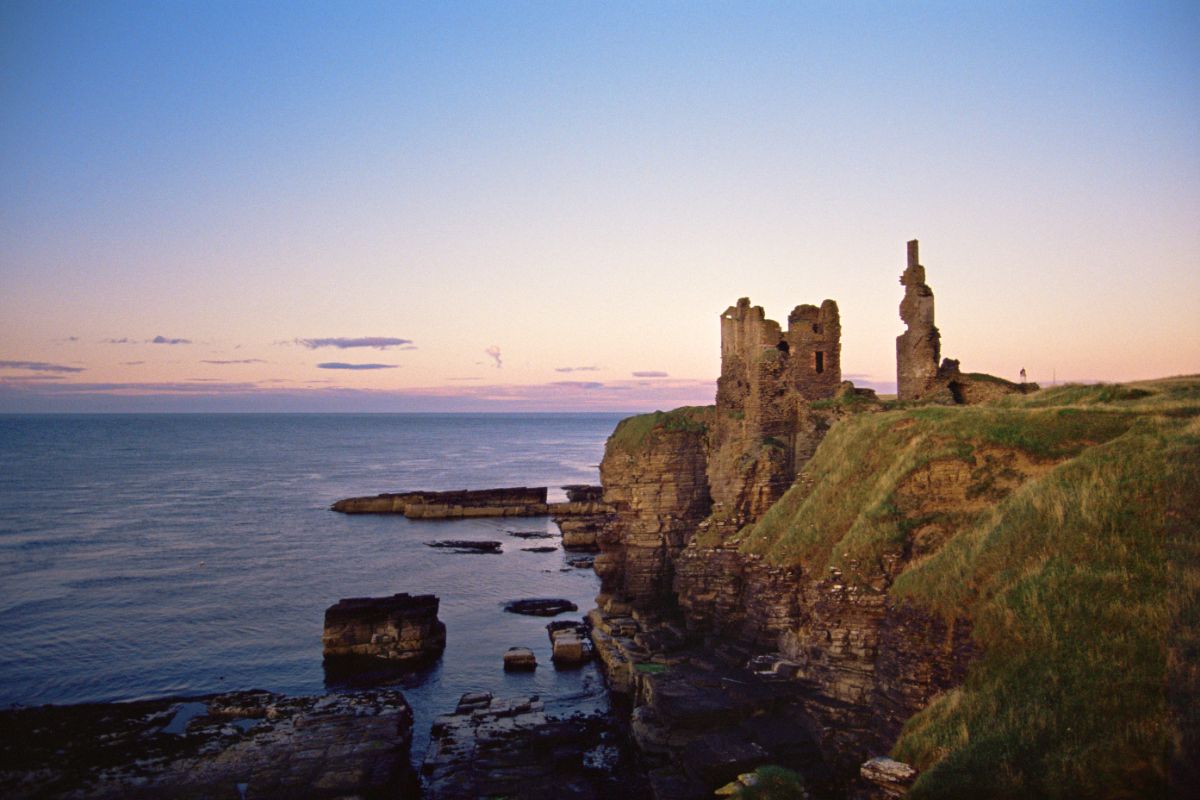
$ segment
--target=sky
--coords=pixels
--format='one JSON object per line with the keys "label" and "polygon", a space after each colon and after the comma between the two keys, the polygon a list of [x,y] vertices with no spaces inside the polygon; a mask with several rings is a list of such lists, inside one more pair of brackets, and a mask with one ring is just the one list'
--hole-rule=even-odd
{"label": "sky", "polygon": [[1127,381],[1200,371],[1200,3],[549,2],[459,3],[55,2],[0,3],[0,411],[635,411],[711,402],[720,368],[718,315],[744,295],[783,323],[793,306],[835,298],[842,312],[842,375],[860,385],[893,391],[905,242],[916,237],[935,297],[943,352],[969,370],[1037,381]]}

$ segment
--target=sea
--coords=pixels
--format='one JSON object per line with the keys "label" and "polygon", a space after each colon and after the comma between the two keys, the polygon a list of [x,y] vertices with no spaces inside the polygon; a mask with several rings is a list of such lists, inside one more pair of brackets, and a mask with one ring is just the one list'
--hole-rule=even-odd
{"label": "sea", "polygon": [[[337,498],[397,491],[549,486],[551,500],[565,499],[561,485],[597,483],[604,442],[623,414],[294,414],[0,415],[0,707],[130,700],[254,689],[309,696],[347,688],[323,669],[321,639],[324,610],[341,598],[427,592],[439,596],[448,640],[442,659],[424,670],[393,678],[415,710],[414,755],[419,759],[434,715],[451,712],[464,691],[490,691],[498,696],[539,695],[553,714],[587,713],[608,707],[603,682],[595,667],[560,671],[552,667],[545,619],[504,613],[503,602],[524,597],[565,598],[579,605],[578,619],[592,606],[599,582],[591,570],[569,567],[562,549],[540,554],[522,549],[560,541],[516,538],[510,531],[558,531],[548,517],[417,521],[394,515],[342,515],[328,508]],[[500,540],[504,551],[497,555],[452,553],[425,545],[439,539]],[[504,673],[501,656],[512,645],[533,648],[540,666],[534,673]]]}

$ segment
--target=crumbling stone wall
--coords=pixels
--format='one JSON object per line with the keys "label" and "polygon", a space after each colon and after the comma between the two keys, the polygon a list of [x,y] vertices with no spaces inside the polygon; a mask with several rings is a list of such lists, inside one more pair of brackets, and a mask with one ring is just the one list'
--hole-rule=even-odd
{"label": "crumbling stone wall", "polygon": [[937,380],[940,355],[940,334],[934,323],[934,297],[932,289],[926,284],[925,268],[919,263],[918,240],[908,241],[908,265],[899,281],[905,288],[905,294],[900,306],[900,315],[907,327],[906,332],[897,338],[897,395],[900,400],[919,400]]}

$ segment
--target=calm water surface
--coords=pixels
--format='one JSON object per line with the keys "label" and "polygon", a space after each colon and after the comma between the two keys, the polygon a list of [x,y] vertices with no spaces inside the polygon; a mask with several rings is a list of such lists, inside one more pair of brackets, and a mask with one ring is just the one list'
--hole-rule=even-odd
{"label": "calm water surface", "polygon": [[[451,710],[461,692],[482,689],[505,695],[540,693],[551,710],[566,711],[604,706],[603,683],[593,667],[561,673],[552,669],[544,619],[502,613],[502,601],[527,596],[570,598],[586,612],[598,588],[592,571],[565,568],[564,553],[526,553],[520,548],[555,543],[507,536],[507,530],[556,530],[548,518],[415,522],[400,517],[344,516],[327,509],[339,497],[392,491],[597,483],[604,441],[622,414],[438,415],[180,415],[0,416],[0,705],[104,701],[258,688],[296,695],[325,691],[320,639],[324,609],[342,597],[399,593],[437,593],[448,632],[447,648],[439,664],[403,681],[416,713],[418,745],[424,742],[431,716]],[[422,543],[439,538],[497,539],[505,542],[502,555],[458,555],[428,548]],[[501,654],[514,644],[532,647],[542,665],[534,674],[504,674]]]}

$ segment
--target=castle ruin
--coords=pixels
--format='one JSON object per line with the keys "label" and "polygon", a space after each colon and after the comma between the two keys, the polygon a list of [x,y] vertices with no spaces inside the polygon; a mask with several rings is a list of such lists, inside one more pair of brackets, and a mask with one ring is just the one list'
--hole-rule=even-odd
{"label": "castle ruin", "polygon": [[899,281],[906,289],[900,308],[900,316],[908,329],[896,339],[897,367],[897,397],[901,400],[916,400],[925,395],[938,379],[940,352],[940,334],[934,323],[934,298],[932,290],[925,281],[925,269],[919,262],[918,239],[907,242],[907,266]]}

